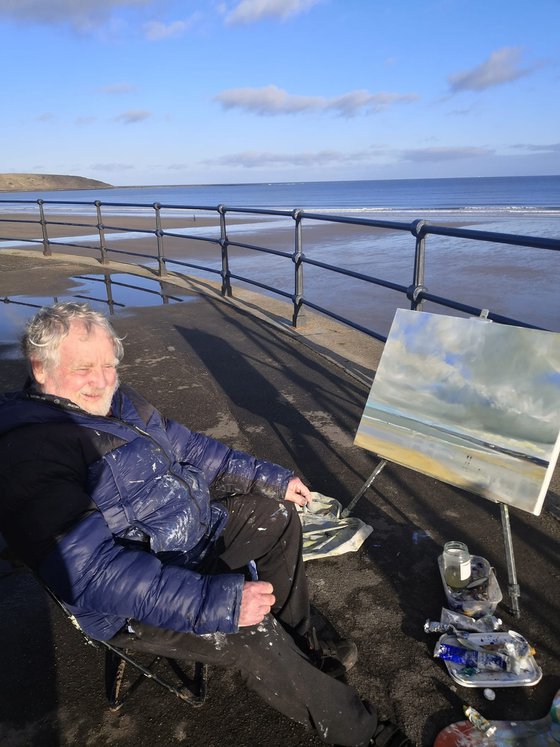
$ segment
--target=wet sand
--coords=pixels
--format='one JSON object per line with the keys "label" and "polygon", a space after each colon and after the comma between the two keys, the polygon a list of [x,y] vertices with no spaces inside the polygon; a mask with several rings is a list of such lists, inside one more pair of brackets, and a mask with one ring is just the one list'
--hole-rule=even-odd
{"label": "wet sand", "polygon": [[[174,259],[212,256],[220,259],[220,231],[219,216],[192,216],[182,218],[162,216],[163,243],[165,256]],[[133,216],[106,216],[104,224],[104,233],[107,246],[110,252],[133,252],[147,259],[157,257],[156,223],[153,217]],[[290,254],[294,251],[295,224],[292,218],[285,218],[285,225],[281,225],[275,220],[269,231],[262,228],[263,217],[250,215],[245,218],[227,216],[228,227],[258,223],[260,227],[253,232],[249,228],[241,234],[232,232],[228,237],[231,243],[230,249],[233,253],[245,255],[252,253],[256,250],[234,244],[245,244],[272,249]],[[397,232],[393,229],[375,229],[365,226],[327,222],[320,224],[303,221],[303,237],[312,237],[312,244],[351,242],[357,238],[376,237]],[[82,243],[84,247],[100,250],[96,215],[65,215],[47,216],[47,229],[49,240],[54,242],[64,238],[96,235],[96,240]],[[43,241],[39,215],[0,212],[0,238],[9,241],[30,240],[34,243]],[[198,232],[202,228],[209,228],[204,238],[167,235],[176,231],[194,229]],[[51,247],[53,253],[81,253],[79,244],[65,246],[62,241],[58,246]],[[111,242],[111,234],[121,234],[127,231],[136,234],[128,240],[120,238]],[[138,236],[137,232],[146,232],[144,236]]]}
{"label": "wet sand", "polygon": [[[17,239],[25,238],[42,239],[42,232],[39,213],[31,210],[27,213],[5,213],[0,210],[0,237],[4,238]],[[49,238],[89,235],[97,232],[97,220],[96,215],[58,214],[46,217]],[[104,217],[104,229],[108,235],[125,230],[155,232],[156,226],[154,217],[132,216],[120,216],[112,215]],[[219,225],[219,220],[206,217],[190,217],[181,218],[166,218],[162,220],[162,229],[167,230],[182,228],[212,226]]]}

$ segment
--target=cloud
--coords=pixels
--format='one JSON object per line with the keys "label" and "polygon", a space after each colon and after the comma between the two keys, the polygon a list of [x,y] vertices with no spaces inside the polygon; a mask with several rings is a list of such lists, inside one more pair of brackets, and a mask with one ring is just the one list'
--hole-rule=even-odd
{"label": "cloud", "polygon": [[90,165],[90,169],[95,171],[110,172],[117,172],[123,170],[132,170],[136,167],[132,164],[112,163],[98,163]]}
{"label": "cloud", "polygon": [[241,0],[232,10],[225,12],[225,22],[228,24],[247,24],[259,21],[264,18],[271,17],[277,17],[283,20],[300,14],[307,11],[323,0]]}
{"label": "cloud", "polygon": [[503,47],[493,52],[487,60],[472,69],[448,76],[448,80],[450,87],[453,92],[468,90],[480,91],[495,86],[510,82],[530,74],[536,68],[520,68],[521,47]]}
{"label": "cloud", "polygon": [[123,82],[121,83],[111,84],[101,87],[96,90],[101,93],[114,94],[131,93],[137,91],[136,87],[127,83]]}
{"label": "cloud", "polygon": [[260,115],[277,115],[294,114],[313,111],[333,111],[343,116],[352,117],[362,112],[367,113],[378,112],[396,103],[415,101],[418,97],[413,94],[405,94],[383,93],[373,94],[363,90],[354,91],[338,97],[330,98],[290,94],[274,85],[270,85],[262,88],[240,88],[225,90],[213,98],[226,109],[239,109]]}
{"label": "cloud", "polygon": [[0,17],[5,17],[23,21],[30,21],[37,24],[58,25],[70,25],[81,30],[89,30],[103,24],[111,16],[114,9],[121,6],[139,6],[151,4],[152,0],[47,0],[0,0]]}
{"label": "cloud", "polygon": [[242,152],[204,161],[204,165],[213,166],[230,166],[251,168],[277,166],[324,166],[333,164],[352,163],[362,163],[367,159],[371,159],[374,154],[373,150],[365,150],[346,153],[335,150],[321,150],[321,151],[284,154],[280,153],[253,151]]}
{"label": "cloud", "polygon": [[147,119],[151,116],[151,112],[144,110],[129,110],[122,113],[115,117],[114,120],[125,124],[132,124],[137,123],[143,121]]}
{"label": "cloud", "polygon": [[376,113],[386,109],[396,103],[408,103],[418,100],[419,97],[415,94],[400,94],[383,92],[375,94],[362,90],[358,90],[327,101],[326,109],[334,110],[345,116],[353,116],[359,113],[362,109],[367,113]]}
{"label": "cloud", "polygon": [[96,121],[97,121],[97,117],[91,115],[89,116],[80,116],[76,118],[75,123],[80,126],[91,124]]}
{"label": "cloud", "polygon": [[420,149],[412,149],[402,151],[401,156],[402,160],[417,162],[438,162],[456,160],[477,157],[486,157],[494,155],[494,150],[488,148],[463,146],[465,147],[435,147]]}
{"label": "cloud", "polygon": [[537,145],[533,144],[518,144],[514,146],[514,148],[531,152],[542,153],[560,153],[560,143],[553,143],[551,144],[541,144]]}
{"label": "cloud", "polygon": [[450,117],[451,116],[458,116],[462,117],[466,115],[470,115],[473,111],[473,107],[464,107],[466,108],[459,109],[455,109],[449,112]]}
{"label": "cloud", "polygon": [[192,27],[201,16],[199,13],[195,13],[188,20],[178,20],[167,23],[159,21],[152,21],[145,24],[143,28],[145,37],[150,41],[160,41],[164,39],[181,37]]}

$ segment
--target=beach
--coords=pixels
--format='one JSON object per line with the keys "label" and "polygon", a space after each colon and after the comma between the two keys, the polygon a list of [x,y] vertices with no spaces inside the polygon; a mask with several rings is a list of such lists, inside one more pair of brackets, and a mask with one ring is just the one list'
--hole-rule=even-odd
{"label": "beach", "polygon": [[[404,293],[312,264],[316,261],[406,288],[413,284],[415,239],[410,231],[306,219],[302,221],[302,249],[304,256],[304,299],[309,303],[326,308],[356,324],[387,335],[396,308],[411,305]],[[435,236],[426,240],[426,267],[424,284],[430,293],[551,330],[560,330],[560,308],[555,279],[558,273],[558,253]],[[267,216],[234,211],[226,213],[229,267],[233,287],[253,287],[245,279],[255,281],[263,293],[291,297],[295,292],[293,253],[295,249],[295,220],[288,214]],[[168,271],[219,281],[222,268],[219,215],[211,210],[182,210],[170,207],[161,209],[162,234],[160,248]],[[103,208],[104,234],[108,260],[158,268],[158,245],[154,210],[148,204],[140,214],[117,214],[125,208]],[[101,256],[95,209],[90,206],[88,215],[62,211],[61,206],[45,206],[47,229],[53,255]],[[37,208],[24,212],[0,212],[0,247],[18,246],[42,252],[42,232]],[[471,214],[450,213],[438,225],[501,230],[499,225],[476,223]],[[425,310],[456,314],[427,301]],[[526,218],[527,228],[534,228],[534,219]],[[399,225],[408,226],[411,221],[403,220]],[[501,229],[507,233],[507,222]]]}

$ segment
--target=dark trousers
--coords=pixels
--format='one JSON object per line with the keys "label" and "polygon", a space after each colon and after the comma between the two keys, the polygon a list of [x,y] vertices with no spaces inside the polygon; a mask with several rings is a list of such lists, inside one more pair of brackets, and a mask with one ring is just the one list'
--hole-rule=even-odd
{"label": "dark trousers", "polygon": [[266,581],[272,584],[276,601],[271,612],[295,638],[303,636],[309,628],[310,616],[310,606],[307,580],[302,555],[303,545],[301,523],[293,502],[280,502],[249,495],[228,497],[223,501],[230,514],[223,534],[217,541],[214,553],[206,562],[216,571],[238,570],[244,572],[251,560],[255,562],[259,580]]}
{"label": "dark trousers", "polygon": [[315,729],[325,743],[351,747],[367,744],[377,725],[376,711],[366,709],[355,690],[342,682],[325,674],[315,667],[294,640],[307,630],[310,614],[307,586],[301,553],[301,523],[293,505],[247,495],[231,497],[225,501],[230,515],[225,531],[217,544],[215,553],[205,564],[210,572],[241,569],[251,560],[255,561],[260,580],[267,580],[273,585],[276,598],[273,614],[266,617],[259,625],[241,628],[237,633],[229,635],[218,633],[201,636],[156,628],[131,620],[132,633],[119,633],[110,642],[117,646],[149,652],[184,661],[198,661],[238,670],[245,684],[276,709],[291,719]]}

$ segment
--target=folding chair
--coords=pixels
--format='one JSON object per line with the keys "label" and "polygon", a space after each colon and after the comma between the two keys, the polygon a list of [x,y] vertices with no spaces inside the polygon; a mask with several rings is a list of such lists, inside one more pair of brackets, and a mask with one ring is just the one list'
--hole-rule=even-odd
{"label": "folding chair", "polygon": [[[193,707],[201,707],[206,700],[207,692],[208,665],[198,662],[192,664],[192,676],[187,675],[183,668],[176,660],[158,655],[147,655],[151,660],[145,664],[132,656],[129,650],[117,647],[105,641],[98,641],[89,637],[81,628],[75,616],[70,613],[53,591],[38,579],[38,581],[57,606],[62,610],[66,617],[81,634],[88,645],[105,650],[105,687],[110,709],[114,711],[120,709],[125,701],[146,678],[160,685]],[[173,682],[159,675],[155,670],[161,662],[165,662],[174,677]],[[128,663],[139,675],[123,688],[125,677],[125,668]],[[133,652],[135,656],[147,656],[138,652]]]}
{"label": "folding chair", "polygon": [[[7,547],[1,548],[1,558],[10,563],[13,570],[30,572],[39,584],[71,623],[80,633],[87,644],[105,651],[105,669],[104,674],[106,694],[111,710],[115,711],[121,708],[125,701],[145,679],[150,679],[193,707],[200,707],[205,703],[207,693],[208,665],[198,662],[192,664],[192,675],[188,676],[181,665],[174,659],[134,651],[135,656],[142,656],[142,661],[132,656],[130,651],[115,646],[105,641],[98,641],[89,637],[81,628],[75,616],[71,614],[52,590]],[[165,663],[173,675],[173,681],[165,679],[155,671],[160,663]],[[139,675],[123,688],[125,677],[125,668],[128,663]],[[151,660],[146,663],[141,663],[147,657]]]}

